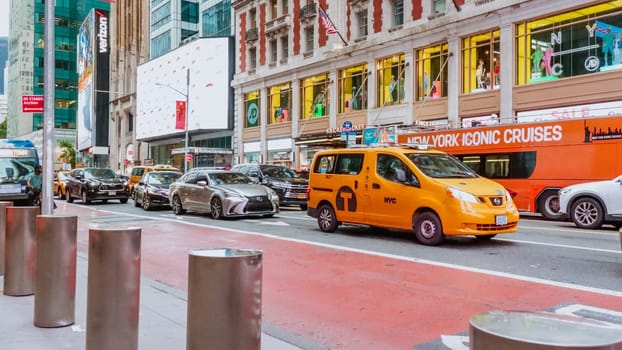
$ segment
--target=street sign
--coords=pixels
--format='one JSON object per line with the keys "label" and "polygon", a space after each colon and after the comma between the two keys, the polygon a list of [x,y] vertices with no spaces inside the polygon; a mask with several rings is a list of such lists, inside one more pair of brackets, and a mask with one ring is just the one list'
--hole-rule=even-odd
{"label": "street sign", "polygon": [[353,126],[352,122],[348,121],[344,121],[342,127],[343,131],[345,132],[349,132],[351,131]]}
{"label": "street sign", "polygon": [[22,95],[22,113],[44,113],[44,95]]}

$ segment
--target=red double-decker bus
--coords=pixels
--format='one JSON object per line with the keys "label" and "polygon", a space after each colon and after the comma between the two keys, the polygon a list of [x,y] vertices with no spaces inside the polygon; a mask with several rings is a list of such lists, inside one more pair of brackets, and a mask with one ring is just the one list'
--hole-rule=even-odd
{"label": "red double-decker bus", "polygon": [[563,187],[582,182],[610,179],[622,174],[622,116],[558,120],[553,121],[506,124],[429,132],[415,132],[398,135],[398,143],[425,143],[452,154],[483,176],[497,181],[516,194],[514,200],[519,210],[538,213],[549,219],[560,219],[559,211],[558,190]]}

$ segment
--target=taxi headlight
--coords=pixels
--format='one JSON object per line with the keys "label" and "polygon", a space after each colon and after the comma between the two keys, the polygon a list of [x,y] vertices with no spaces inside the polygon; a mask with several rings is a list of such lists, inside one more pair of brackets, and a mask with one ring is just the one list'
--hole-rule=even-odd
{"label": "taxi headlight", "polygon": [[476,203],[478,202],[477,198],[473,195],[469,193],[455,188],[449,187],[448,186],[446,190],[448,196],[456,199],[462,201],[467,202]]}

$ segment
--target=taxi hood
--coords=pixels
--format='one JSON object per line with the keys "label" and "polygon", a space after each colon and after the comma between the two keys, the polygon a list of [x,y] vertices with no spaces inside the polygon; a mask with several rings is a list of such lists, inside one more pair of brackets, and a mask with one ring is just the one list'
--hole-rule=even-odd
{"label": "taxi hood", "polygon": [[478,177],[476,178],[436,178],[432,180],[441,184],[455,188],[472,194],[478,196],[494,196],[505,195],[507,191],[502,185],[489,179],[482,177]]}

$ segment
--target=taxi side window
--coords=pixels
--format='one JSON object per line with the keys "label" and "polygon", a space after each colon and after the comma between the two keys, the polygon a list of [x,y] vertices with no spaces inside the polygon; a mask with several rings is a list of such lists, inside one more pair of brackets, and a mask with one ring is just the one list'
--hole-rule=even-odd
{"label": "taxi side window", "polygon": [[316,161],[315,165],[314,170],[315,173],[329,174],[334,172],[335,161],[336,157],[335,155],[324,155],[326,156],[322,156]]}
{"label": "taxi side window", "polygon": [[383,154],[378,154],[377,165],[376,171],[378,175],[390,181],[418,186],[419,186],[419,182],[417,178],[403,162],[395,156]]}
{"label": "taxi side window", "polygon": [[354,175],[359,174],[362,168],[363,160],[363,154],[343,154],[338,157],[338,163],[337,170],[339,174]]}

